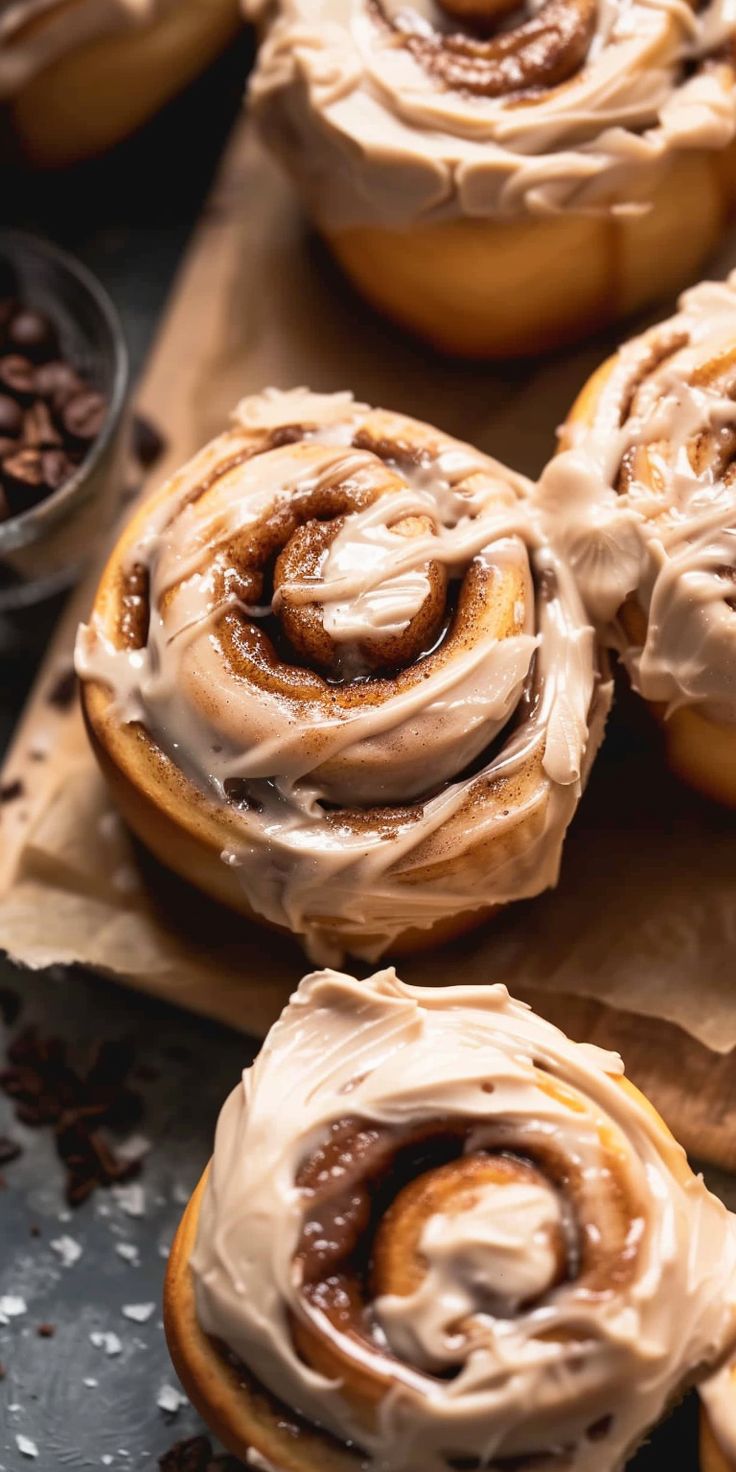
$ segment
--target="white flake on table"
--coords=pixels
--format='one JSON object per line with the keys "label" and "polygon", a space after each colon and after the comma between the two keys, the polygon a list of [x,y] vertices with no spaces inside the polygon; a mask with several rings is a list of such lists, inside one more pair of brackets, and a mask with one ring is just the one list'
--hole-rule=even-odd
{"label": "white flake on table", "polygon": [[180,1408],[187,1404],[187,1398],[179,1389],[169,1384],[164,1384],[160,1390],[157,1399],[157,1406],[163,1411],[173,1415],[177,1413]]}
{"label": "white flake on table", "polygon": [[82,1246],[77,1240],[68,1235],[64,1235],[51,1241],[50,1245],[52,1250],[58,1255],[64,1268],[68,1268],[74,1265],[82,1256]]}
{"label": "white flake on table", "polygon": [[117,1334],[111,1331],[92,1331],[90,1334],[90,1340],[94,1347],[104,1350],[108,1356],[114,1356],[120,1354],[122,1350],[122,1344]]}
{"label": "white flake on table", "polygon": [[38,1448],[35,1442],[31,1439],[19,1433],[15,1439],[19,1452],[26,1458],[34,1459],[38,1457]]}
{"label": "white flake on table", "polygon": [[115,1243],[115,1251],[125,1261],[133,1265],[137,1265],[139,1261],[139,1255],[138,1248],[135,1244],[125,1241]]}
{"label": "white flake on table", "polygon": [[8,1324],[11,1319],[24,1315],[27,1311],[27,1305],[24,1299],[20,1295],[7,1294],[0,1297],[0,1324]]}
{"label": "white flake on table", "polygon": [[137,1323],[143,1324],[147,1322],[155,1311],[155,1302],[147,1302],[149,1303],[131,1304],[127,1304],[122,1307],[122,1312],[123,1316]]}
{"label": "white flake on table", "polygon": [[145,1213],[145,1192],[143,1186],[138,1181],[113,1187],[113,1195],[124,1212],[131,1217],[143,1217]]}

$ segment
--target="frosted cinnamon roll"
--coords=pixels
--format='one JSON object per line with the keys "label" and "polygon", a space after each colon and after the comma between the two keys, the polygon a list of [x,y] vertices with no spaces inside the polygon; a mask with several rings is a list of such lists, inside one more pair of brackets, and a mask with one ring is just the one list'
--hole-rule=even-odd
{"label": "frosted cinnamon roll", "polygon": [[522,355],[568,341],[687,284],[715,242],[734,196],[736,105],[734,66],[735,20],[721,0],[691,6],[686,0],[551,0],[515,5],[507,0],[332,0],[245,0],[246,12],[260,19],[265,35],[250,89],[251,106],[267,140],[293,175],[316,225],[353,281],[378,308],[446,351],[479,356]]}
{"label": "frosted cinnamon roll", "polygon": [[213,1161],[187,1209],[172,1251],[164,1296],[168,1347],[187,1392],[221,1438],[240,1456],[249,1444],[282,1471],[456,1472],[460,1469],[564,1468],[566,1472],[615,1472],[681,1391],[727,1354],[736,1336],[736,1221],[690,1170],[685,1156],[651,1106],[625,1078],[619,1057],[572,1041],[510,997],[504,986],[409,988],[389,969],[361,982],[328,970],[306,977],[219,1117]]}
{"label": "frosted cinnamon roll", "polygon": [[602,731],[611,689],[599,673],[595,642],[571,575],[535,523],[529,484],[496,462],[423,423],[354,402],[348,393],[321,396],[299,391],[267,393],[241,403],[231,425],[137,513],[114,551],[76,650],[84,707],[95,748],[127,820],[163,862],[234,908],[295,933],[319,960],[348,952],[371,958],[390,945],[431,943],[478,920],[496,906],[555,884],[564,835]]}
{"label": "frosted cinnamon roll", "polygon": [[134,131],[208,65],[237,31],[239,24],[238,0],[4,0],[0,7],[0,101],[22,153],[40,165],[62,165],[103,151]]}
{"label": "frosted cinnamon roll", "polygon": [[618,649],[636,687],[660,717],[672,766],[688,781],[718,801],[736,803],[736,273],[723,283],[703,283],[682,296],[677,315],[629,342],[593,376],[577,400],[561,436],[561,453],[545,470],[539,488],[540,507],[573,565],[586,606],[607,640]]}

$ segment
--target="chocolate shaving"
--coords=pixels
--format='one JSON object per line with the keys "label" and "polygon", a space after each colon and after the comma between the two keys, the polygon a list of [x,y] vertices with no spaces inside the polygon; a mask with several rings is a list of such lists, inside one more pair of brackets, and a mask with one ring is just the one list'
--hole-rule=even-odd
{"label": "chocolate shaving", "polygon": [[51,687],[46,698],[48,704],[61,711],[67,710],[72,704],[76,696],[77,682],[75,670],[71,667],[62,672]]}
{"label": "chocolate shaving", "polygon": [[140,465],[145,469],[151,468],[160,458],[167,446],[165,438],[161,432],[151,420],[142,414],[135,414],[133,420],[132,434],[133,446],[133,452]]}
{"label": "chocolate shaving", "polygon": [[230,1454],[214,1454],[210,1439],[206,1434],[178,1441],[158,1459],[159,1472],[246,1472],[244,1464]]}
{"label": "chocolate shaving", "polygon": [[16,1117],[24,1124],[35,1127],[50,1127],[54,1130],[57,1153],[66,1168],[66,1198],[70,1205],[78,1205],[98,1187],[129,1181],[141,1171],[141,1160],[121,1160],[103,1131],[107,1129],[128,1130],[139,1121],[143,1107],[140,1096],[128,1086],[127,1079],[134,1062],[132,1048],[124,1041],[100,1043],[86,1072],[72,1067],[65,1042],[59,1037],[42,1035],[35,1026],[25,1028],[8,1047],[9,1066],[0,1074],[0,1089],[15,1102]]}
{"label": "chocolate shaving", "polygon": [[0,803],[3,804],[9,803],[22,797],[25,792],[24,784],[21,779],[15,779],[0,786]]}

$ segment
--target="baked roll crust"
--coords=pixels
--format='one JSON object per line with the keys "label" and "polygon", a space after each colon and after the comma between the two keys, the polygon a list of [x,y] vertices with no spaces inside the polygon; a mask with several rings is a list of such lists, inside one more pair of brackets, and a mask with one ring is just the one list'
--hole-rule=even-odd
{"label": "baked roll crust", "polygon": [[348,394],[323,396],[301,392],[266,394],[241,404],[230,427],[137,512],[112,555],[76,650],[84,710],[95,749],[126,819],[163,862],[221,901],[299,936],[312,955],[331,958],[347,951],[371,958],[388,947],[434,944],[514,898],[534,894],[556,881],[563,839],[602,732],[610,691],[574,582],[535,519],[530,485],[491,459],[418,421],[355,403]]}
{"label": "baked roll crust", "polygon": [[[717,4],[675,7],[667,0],[610,7],[587,0],[554,0],[517,7],[479,0],[334,0],[327,15],[318,0],[249,0],[248,9],[265,33],[249,92],[251,107],[265,138],[293,176],[311,216],[346,272],[376,307],[445,351],[474,356],[524,356],[574,340],[687,284],[718,239],[735,192],[734,24]],[[687,229],[682,228],[683,201],[687,202]]]}
{"label": "baked roll crust", "polygon": [[736,448],[736,275],[723,283],[703,283],[683,295],[676,315],[625,344],[585,385],[562,431],[559,455],[547,466],[538,488],[541,507],[574,568],[584,601],[607,642],[618,649],[634,684],[660,719],[671,766],[686,780],[707,795],[731,806],[736,805],[736,617],[734,600],[736,515],[734,456]]}
{"label": "baked roll crust", "polygon": [[239,0],[14,0],[0,14],[0,104],[6,108],[14,136],[25,159],[42,166],[62,166],[103,152],[136,130],[210,64],[240,28]]}
{"label": "baked roll crust", "polygon": [[242,1457],[248,1445],[286,1472],[308,1472],[322,1465],[344,1472],[374,1461],[391,1472],[447,1472],[460,1466],[532,1468],[547,1463],[577,1472],[615,1472],[683,1388],[722,1360],[735,1341],[736,1225],[724,1206],[709,1194],[654,1110],[626,1080],[618,1057],[575,1044],[510,997],[504,987],[407,988],[390,969],[361,982],[332,971],[307,976],[219,1118],[213,1163],[186,1211],[167,1274],[165,1323],[174,1363],[195,1403],[224,1442]]}

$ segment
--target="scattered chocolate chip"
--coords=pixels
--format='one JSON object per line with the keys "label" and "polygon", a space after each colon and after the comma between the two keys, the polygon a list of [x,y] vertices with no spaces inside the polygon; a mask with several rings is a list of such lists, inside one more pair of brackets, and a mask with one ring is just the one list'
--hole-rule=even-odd
{"label": "scattered chocolate chip", "polygon": [[0,1088],[15,1101],[16,1118],[30,1126],[53,1126],[57,1150],[67,1172],[66,1198],[70,1205],[80,1205],[98,1186],[129,1181],[140,1172],[142,1161],[121,1159],[103,1132],[107,1129],[128,1130],[140,1120],[142,1100],[128,1085],[127,1078],[134,1062],[130,1045],[122,1041],[99,1044],[86,1072],[72,1067],[62,1038],[42,1035],[36,1027],[27,1027],[14,1039],[8,1050],[8,1066],[0,1075]]}
{"label": "scattered chocolate chip", "polygon": [[[22,435],[24,444],[31,447],[50,448],[55,448],[61,445],[61,437],[52,420],[48,406],[43,400],[38,399],[27,409],[22,421]],[[12,399],[6,402],[13,403]]]}
{"label": "scattered chocolate chip", "polygon": [[7,1027],[13,1027],[19,1016],[22,1005],[20,995],[12,988],[5,986],[0,986],[0,1018]]}
{"label": "scattered chocolate chip", "polygon": [[89,389],[78,393],[68,400],[61,412],[61,422],[66,433],[73,439],[85,444],[91,443],[99,434],[103,426],[107,411],[107,402],[104,396],[95,390]]}
{"label": "scattered chocolate chip", "polygon": [[612,1414],[608,1414],[603,1416],[587,1428],[587,1435],[590,1440],[594,1441],[598,1441],[606,1438],[612,1429],[614,1418]]}
{"label": "scattered chocolate chip", "polygon": [[35,1239],[41,1237],[41,1229],[36,1223],[30,1225],[29,1232],[30,1236]]}
{"label": "scattered chocolate chip", "polygon": [[7,394],[0,394],[0,436],[13,440],[20,436],[23,426],[23,414],[21,408],[16,399]]}
{"label": "scattered chocolate chip", "polygon": [[143,468],[148,469],[152,467],[160,457],[166,447],[166,441],[161,433],[151,420],[140,414],[136,414],[133,419],[132,436],[134,455]]}
{"label": "scattered chocolate chip", "polygon": [[21,779],[15,779],[0,786],[0,803],[4,804],[21,798],[25,792],[25,788]]}
{"label": "scattered chocolate chip", "polygon": [[62,711],[69,709],[75,699],[77,687],[77,679],[75,670],[71,667],[61,672],[47,694],[47,703],[56,709]]}
{"label": "scattered chocolate chip", "polygon": [[48,1339],[54,1337],[56,1330],[54,1323],[44,1322],[37,1326],[36,1332],[39,1337]]}
{"label": "scattered chocolate chip", "polygon": [[11,318],[6,329],[6,340],[10,347],[37,362],[42,362],[56,353],[58,346],[58,337],[54,325],[48,316],[42,312],[28,307],[22,307]]}
{"label": "scattered chocolate chip", "polygon": [[6,1136],[0,1136],[0,1165],[6,1165],[11,1163],[22,1155],[22,1148],[19,1143]]}
{"label": "scattered chocolate chip", "polygon": [[14,353],[0,357],[0,391],[4,391],[18,400],[21,404],[27,404],[32,401],[34,394],[34,383],[35,377],[33,364],[25,357]]}
{"label": "scattered chocolate chip", "polygon": [[0,1361],[0,1381],[4,1380],[6,1376],[6,1370],[4,1364]]}
{"label": "scattered chocolate chip", "polygon": [[196,1436],[176,1443],[158,1459],[159,1472],[206,1472],[213,1455],[213,1451],[210,1439],[206,1436]]}

